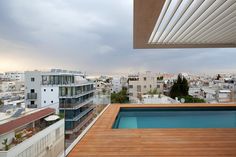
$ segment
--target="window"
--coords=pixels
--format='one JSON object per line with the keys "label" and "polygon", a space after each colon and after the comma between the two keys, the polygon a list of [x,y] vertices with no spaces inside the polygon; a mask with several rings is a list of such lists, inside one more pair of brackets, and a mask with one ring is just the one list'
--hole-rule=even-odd
{"label": "window", "polygon": [[152,88],[152,85],[150,85],[150,88]]}
{"label": "window", "polygon": [[137,92],[141,92],[141,85],[137,85]]}
{"label": "window", "polygon": [[146,81],[146,77],[144,77],[144,81]]}
{"label": "window", "polygon": [[34,103],[34,101],[31,101],[30,104],[33,105]]}
{"label": "window", "polygon": [[129,88],[133,88],[133,85],[129,85]]}
{"label": "window", "polygon": [[53,89],[50,90],[53,92]]}
{"label": "window", "polygon": [[43,102],[46,103],[46,101]]}
{"label": "window", "polygon": [[157,85],[157,88],[160,88],[160,85]]}
{"label": "window", "polygon": [[144,85],[144,88],[146,88],[146,85]]}
{"label": "window", "polygon": [[30,92],[33,93],[36,91],[33,89],[31,89]]}
{"label": "window", "polygon": [[46,89],[44,89],[44,92],[46,92]]}
{"label": "window", "polygon": [[35,78],[33,76],[31,79],[31,82],[34,82],[35,80]]}
{"label": "window", "polygon": [[53,101],[50,102],[53,103]]}

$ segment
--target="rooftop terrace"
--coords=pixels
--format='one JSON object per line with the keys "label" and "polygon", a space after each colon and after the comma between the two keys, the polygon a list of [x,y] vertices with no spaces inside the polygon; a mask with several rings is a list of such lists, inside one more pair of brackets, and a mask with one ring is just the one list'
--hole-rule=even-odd
{"label": "rooftop terrace", "polygon": [[180,128],[174,129],[112,129],[112,126],[121,107],[227,107],[236,107],[236,104],[178,104],[150,105],[112,104],[107,109],[85,135],[77,144],[73,149],[68,156],[70,157],[107,156],[171,156],[220,156],[236,156],[236,129],[222,128],[224,129],[207,129],[209,128],[201,129]]}

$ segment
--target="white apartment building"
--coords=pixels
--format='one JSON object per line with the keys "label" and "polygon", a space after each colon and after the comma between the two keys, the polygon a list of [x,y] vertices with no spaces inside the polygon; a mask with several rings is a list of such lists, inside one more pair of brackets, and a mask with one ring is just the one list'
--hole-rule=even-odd
{"label": "white apartment building", "polygon": [[93,117],[93,111],[95,107],[93,103],[93,98],[95,90],[94,87],[94,83],[86,79],[84,74],[80,72],[63,70],[59,69],[53,69],[48,72],[35,71],[25,72],[25,89],[26,105],[30,108],[39,108],[50,107],[55,108],[57,113],[59,112],[65,115],[65,119],[66,139],[68,139],[72,136],[77,136],[80,131]]}
{"label": "white apartment building", "polygon": [[[19,116],[18,118],[13,116],[7,119],[7,121],[1,121],[0,126],[0,157],[61,157],[64,153],[64,119],[60,119],[57,115],[54,115],[56,110],[49,108],[42,109],[36,109]],[[52,119],[52,117],[57,117],[57,119]]]}
{"label": "white apartment building", "polygon": [[24,91],[24,82],[20,81],[4,81],[0,82],[0,92],[9,92],[20,91]]}
{"label": "white apartment building", "polygon": [[162,79],[161,81],[161,77],[160,74],[156,74],[152,73],[149,71],[147,71],[147,72],[143,74],[129,75],[128,78],[128,90],[129,98],[130,102],[131,102],[135,103],[137,100],[137,98],[141,100],[142,99],[142,95],[147,93],[152,90],[157,90],[158,93],[163,93],[163,87],[164,83]]}
{"label": "white apartment building", "polygon": [[0,85],[0,92],[11,92],[16,90],[15,87],[15,82],[11,81],[3,81],[5,82],[1,82]]}
{"label": "white apartment building", "polygon": [[13,80],[24,81],[24,73],[20,72],[13,71],[15,72],[11,71],[13,72],[5,72],[3,77],[8,80]]}
{"label": "white apartment building", "polygon": [[127,87],[128,85],[127,81],[128,79],[123,76],[116,76],[112,77],[112,83],[111,81],[112,85],[112,91],[110,92],[114,93],[117,93],[121,91],[123,87]]}
{"label": "white apartment building", "polygon": [[221,103],[227,103],[232,102],[232,91],[230,90],[219,90],[217,93],[217,101]]}

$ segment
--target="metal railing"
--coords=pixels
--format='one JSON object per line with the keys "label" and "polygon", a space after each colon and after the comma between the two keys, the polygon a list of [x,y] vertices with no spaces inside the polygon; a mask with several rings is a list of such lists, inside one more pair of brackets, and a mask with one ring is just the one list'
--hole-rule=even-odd
{"label": "metal railing", "polygon": [[32,99],[30,100],[37,99],[37,93],[27,93],[27,99]]}

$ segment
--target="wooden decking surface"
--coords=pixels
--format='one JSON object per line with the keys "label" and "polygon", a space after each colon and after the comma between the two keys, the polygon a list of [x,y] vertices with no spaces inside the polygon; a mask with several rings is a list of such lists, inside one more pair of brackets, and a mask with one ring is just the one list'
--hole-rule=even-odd
{"label": "wooden decking surface", "polygon": [[225,157],[229,156],[236,157],[236,129],[113,129],[111,128],[113,124],[120,107],[177,107],[186,107],[186,105],[191,107],[216,106],[232,106],[236,107],[236,104],[182,104],[160,105],[131,105],[127,104],[123,105],[119,104],[111,104],[108,108],[82,139],[73,149],[68,156],[71,157],[104,157],[113,156],[117,157],[124,156],[128,157],[165,156],[177,156],[181,157],[185,156],[188,157],[193,156],[197,157],[202,156],[209,156],[216,157],[218,156]]}

